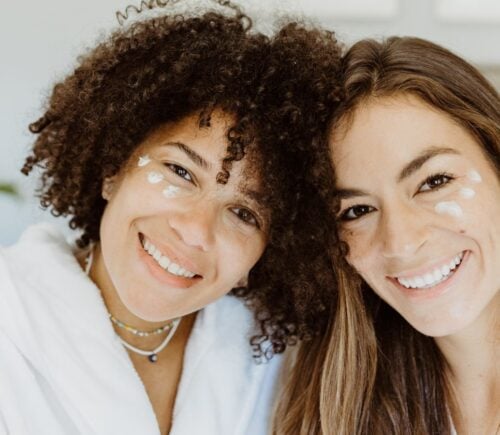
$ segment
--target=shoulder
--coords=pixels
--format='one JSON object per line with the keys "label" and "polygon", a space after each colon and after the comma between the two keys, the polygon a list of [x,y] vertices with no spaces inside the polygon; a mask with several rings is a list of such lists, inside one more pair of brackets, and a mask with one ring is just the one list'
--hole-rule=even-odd
{"label": "shoulder", "polygon": [[[37,253],[41,251],[64,251],[71,252],[72,249],[62,232],[57,226],[47,223],[41,223],[28,227],[23,233],[16,244],[8,247],[2,247],[1,250],[4,258],[13,260],[17,258],[24,258],[28,260],[34,256],[26,255],[33,251]],[[34,259],[37,263],[44,258],[39,258]]]}
{"label": "shoulder", "polygon": [[39,224],[27,228],[16,244],[0,249],[0,296],[6,307],[8,301],[13,304],[17,301],[17,306],[26,310],[30,307],[40,308],[55,301],[62,302],[69,298],[76,301],[75,297],[82,285],[88,281],[73,253],[73,245],[66,240],[64,235],[56,226],[48,224]]}
{"label": "shoulder", "polygon": [[0,248],[0,263],[3,263],[3,269],[0,275],[3,279],[9,277],[12,282],[20,285],[23,283],[31,283],[36,284],[42,277],[46,277],[55,274],[60,274],[62,270],[76,268],[77,264],[74,256],[72,247],[58,227],[45,223],[29,226],[21,236],[17,243],[11,246]]}

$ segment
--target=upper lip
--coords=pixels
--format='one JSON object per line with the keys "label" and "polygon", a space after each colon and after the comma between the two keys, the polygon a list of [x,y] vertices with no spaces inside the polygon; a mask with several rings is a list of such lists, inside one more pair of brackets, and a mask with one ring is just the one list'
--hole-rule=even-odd
{"label": "upper lip", "polygon": [[421,276],[433,271],[434,269],[439,268],[446,265],[454,258],[458,255],[466,252],[465,250],[455,253],[454,255],[448,256],[442,259],[426,265],[404,270],[404,271],[396,273],[391,273],[388,277],[393,279],[400,278],[404,278],[408,279],[417,276]]}
{"label": "upper lip", "polygon": [[182,256],[176,251],[176,252],[171,248],[158,240],[146,235],[143,233],[139,233],[141,238],[145,238],[157,248],[167,257],[172,261],[177,264],[181,267],[199,276],[203,276],[199,272],[199,267],[196,266],[191,260],[184,256]]}

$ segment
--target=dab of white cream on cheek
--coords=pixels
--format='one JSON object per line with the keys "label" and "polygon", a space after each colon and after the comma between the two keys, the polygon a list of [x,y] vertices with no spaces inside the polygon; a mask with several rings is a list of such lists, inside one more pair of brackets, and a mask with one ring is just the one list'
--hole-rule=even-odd
{"label": "dab of white cream on cheek", "polygon": [[176,186],[170,185],[169,185],[162,191],[163,195],[167,198],[172,198],[177,197],[180,191],[180,188]]}
{"label": "dab of white cream on cheek", "polygon": [[156,184],[160,182],[164,179],[163,175],[161,173],[152,171],[147,174],[147,179],[150,184]]}
{"label": "dab of white cream on cheek", "polygon": [[150,163],[151,161],[150,157],[147,155],[142,155],[144,156],[140,156],[138,162],[138,167],[143,167]]}
{"label": "dab of white cream on cheek", "polygon": [[467,175],[469,179],[470,180],[475,183],[479,183],[482,182],[482,178],[480,174],[475,170],[473,169],[468,172]]}
{"label": "dab of white cream on cheek", "polygon": [[476,193],[473,189],[469,188],[461,188],[460,191],[460,195],[462,198],[469,199],[473,198],[476,194]]}
{"label": "dab of white cream on cheek", "polygon": [[459,204],[454,201],[442,201],[444,202],[440,202],[435,205],[435,211],[439,214],[447,214],[453,217],[459,218],[463,216],[463,211]]}

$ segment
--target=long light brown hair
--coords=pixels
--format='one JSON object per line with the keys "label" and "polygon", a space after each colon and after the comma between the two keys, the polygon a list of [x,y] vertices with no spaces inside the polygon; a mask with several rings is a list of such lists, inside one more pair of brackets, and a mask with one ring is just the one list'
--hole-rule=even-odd
{"label": "long light brown hair", "polygon": [[[433,339],[417,332],[394,310],[378,297],[340,257],[333,261],[339,285],[332,307],[327,335],[302,344],[288,360],[288,367],[274,416],[274,435],[332,435],[447,434],[451,432],[450,412],[454,399],[447,377],[447,364]],[[384,41],[364,40],[355,44],[344,56],[342,72],[345,97],[339,108],[333,115],[331,128],[348,127],[356,108],[368,99],[401,94],[411,94],[446,114],[472,134],[495,169],[500,175],[500,99],[498,93],[473,66],[442,47],[421,39],[392,37]],[[328,150],[325,145],[324,156],[328,159]]]}

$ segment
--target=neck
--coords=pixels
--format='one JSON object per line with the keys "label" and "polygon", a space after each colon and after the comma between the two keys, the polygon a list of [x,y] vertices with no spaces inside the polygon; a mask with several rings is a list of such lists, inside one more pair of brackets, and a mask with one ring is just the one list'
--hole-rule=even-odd
{"label": "neck", "polygon": [[[161,322],[153,322],[145,320],[133,314],[122,302],[105,268],[99,243],[94,247],[93,254],[93,261],[88,275],[100,290],[105,304],[109,313],[122,322],[142,331],[149,331],[154,330],[164,325],[174,319],[167,319]],[[116,333],[126,341],[132,345],[142,349],[153,349],[162,341],[165,336],[164,334],[141,337],[135,335],[128,331],[113,324]],[[195,317],[195,312],[191,315],[185,316],[190,318],[184,320],[179,328],[172,340],[176,340],[176,336],[183,335],[182,332],[189,334],[190,329],[185,331],[186,327],[182,324],[192,325]]]}
{"label": "neck", "polygon": [[456,402],[454,406],[458,409],[452,409],[453,418],[457,427],[461,428],[460,432],[470,433],[469,428],[476,427],[476,420],[489,421],[489,425],[495,428],[498,424],[497,409],[500,398],[500,375],[497,365],[500,347],[499,327],[500,303],[500,291],[495,298],[474,323],[458,333],[449,336],[436,338],[435,340],[443,355],[449,368],[449,379]]}

